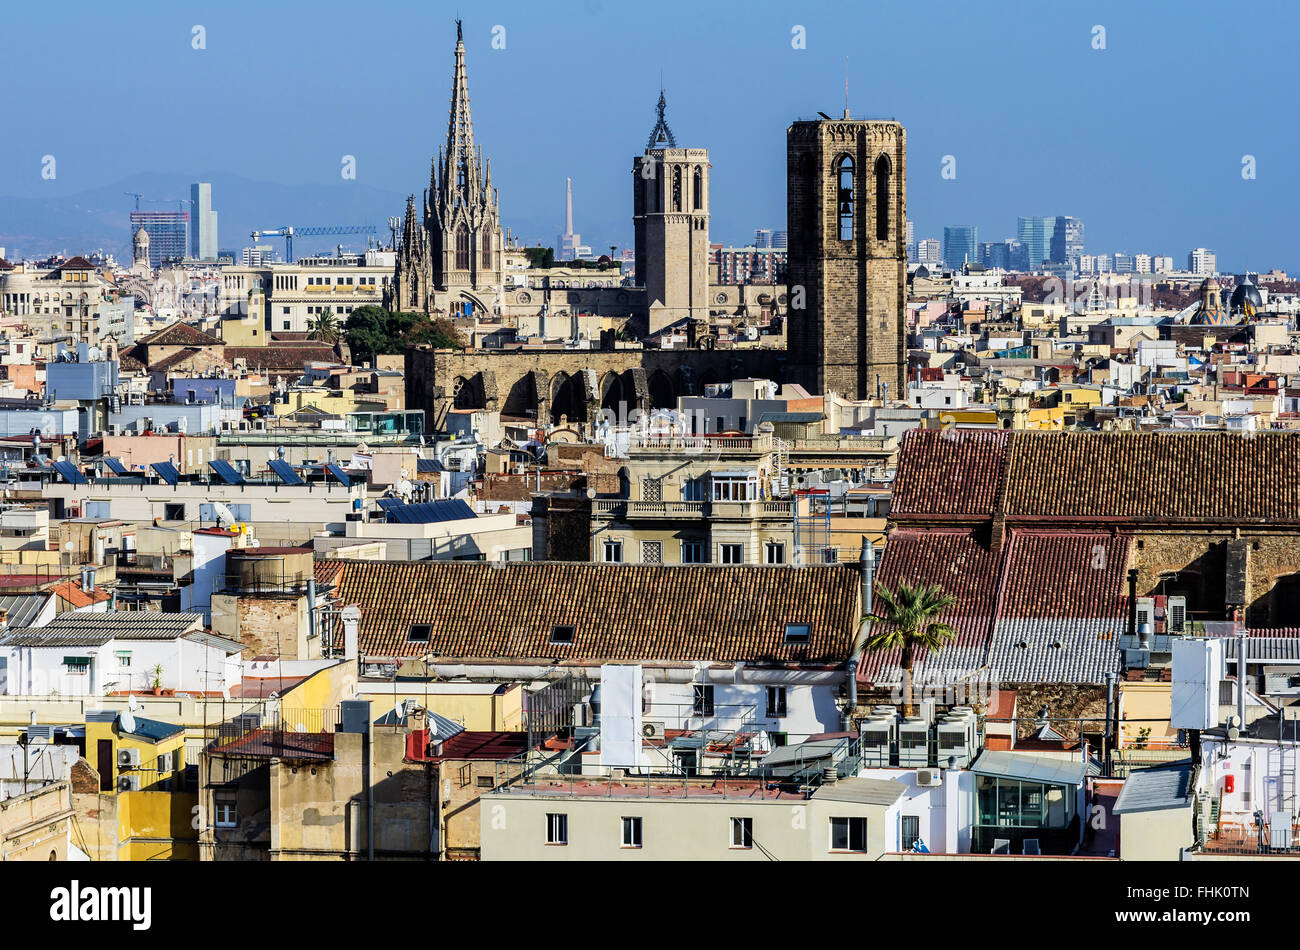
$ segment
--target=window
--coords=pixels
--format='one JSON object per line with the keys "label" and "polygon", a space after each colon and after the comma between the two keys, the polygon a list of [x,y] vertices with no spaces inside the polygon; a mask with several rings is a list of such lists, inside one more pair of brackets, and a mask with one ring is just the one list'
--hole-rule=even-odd
{"label": "window", "polygon": [[749,849],[753,847],[752,818],[742,818],[732,817],[730,821],[731,840],[730,847],[734,849]]}
{"label": "window", "polygon": [[867,851],[867,819],[863,817],[832,817],[830,821],[830,850],[834,851],[863,853]]}
{"label": "window", "polygon": [[767,698],[767,718],[784,718],[787,714],[787,699],[786,686],[768,686],[766,690]]}
{"label": "window", "polygon": [[65,672],[71,674],[83,675],[89,673],[91,662],[91,657],[69,656],[63,657],[63,664]]}
{"label": "window", "polygon": [[662,542],[658,541],[642,541],[642,563],[649,564],[662,564]]}
{"label": "window", "polygon": [[770,564],[785,564],[785,544],[781,542],[769,542],[765,546],[765,563]]}
{"label": "window", "polygon": [[119,668],[129,668],[132,664],[132,651],[116,651],[115,654]]}
{"label": "window", "polygon": [[166,503],[164,506],[164,520],[173,521],[181,521],[185,520],[185,505],[182,503]]}
{"label": "window", "polygon": [[546,844],[551,845],[567,845],[567,814],[555,813],[547,813],[547,837]]}
{"label": "window", "polygon": [[684,501],[693,502],[699,502],[704,501],[706,497],[705,492],[704,479],[701,477],[696,477],[683,480],[682,487],[682,497]]}
{"label": "window", "polygon": [[714,712],[714,686],[710,684],[698,684],[693,687],[694,696],[693,707],[693,716],[712,716]]}
{"label": "window", "polygon": [[705,543],[701,541],[682,541],[682,563],[687,564],[692,564],[707,563]]}
{"label": "window", "polygon": [[485,270],[491,269],[492,265],[492,249],[491,230],[484,229],[481,239],[481,268]]}
{"label": "window", "polygon": [[571,625],[557,625],[552,628],[550,643],[555,644],[572,644],[575,638],[576,628]]}
{"label": "window", "polygon": [[642,817],[623,817],[621,821],[622,831],[621,846],[625,848],[642,848]]}
{"label": "window", "polygon": [[802,624],[787,624],[785,628],[785,643],[805,643],[809,642],[811,634],[811,629],[810,625]]}
{"label": "window", "polygon": [[719,544],[722,565],[723,564],[743,564],[743,546],[740,544]]}
{"label": "window", "polygon": [[711,476],[712,496],[713,501],[745,501],[758,499],[758,482],[757,473],[753,474],[729,475],[714,474]]}
{"label": "window", "polygon": [[901,827],[901,839],[900,843],[902,851],[910,851],[921,841],[919,816],[902,816]]}
{"label": "window", "polygon": [[603,545],[603,559],[605,563],[621,563],[623,560],[623,545],[622,541],[614,540],[606,540]]}
{"label": "window", "polygon": [[677,212],[682,210],[682,173],[680,165],[674,168],[672,183],[672,193],[673,211]]}
{"label": "window", "polygon": [[875,162],[876,210],[876,240],[885,241],[889,239],[889,215],[890,203],[889,196],[890,188],[891,166],[888,157],[883,154]]}
{"label": "window", "polygon": [[408,642],[415,643],[427,643],[430,641],[432,628],[430,624],[415,624],[410,626],[408,633]]}
{"label": "window", "polygon": [[470,237],[467,229],[462,225],[456,230],[455,243],[455,269],[462,270],[468,270],[470,266]]}
{"label": "window", "polygon": [[648,502],[655,502],[657,503],[662,501],[662,480],[657,478],[644,478],[642,481],[642,500]]}
{"label": "window", "polygon": [[702,195],[702,177],[700,169],[697,167],[694,173],[693,180],[693,206],[694,210],[701,210],[703,206]]}
{"label": "window", "polygon": [[237,826],[237,815],[236,804],[233,799],[217,799],[215,803],[215,825],[219,828],[233,828]]}
{"label": "window", "polygon": [[481,775],[476,777],[476,787],[482,789],[491,789],[495,787],[493,775]]}
{"label": "window", "polygon": [[837,174],[838,180],[838,196],[837,200],[839,225],[838,230],[839,239],[845,241],[853,240],[854,234],[854,166],[851,157],[845,156],[839,163]]}

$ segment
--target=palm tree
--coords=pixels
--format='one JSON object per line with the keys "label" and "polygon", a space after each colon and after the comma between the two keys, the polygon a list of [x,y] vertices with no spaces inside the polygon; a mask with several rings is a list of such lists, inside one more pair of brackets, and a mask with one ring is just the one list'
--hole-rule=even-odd
{"label": "palm tree", "polygon": [[332,310],[327,308],[308,323],[309,331],[308,338],[333,345],[338,342],[340,335],[340,328],[336,317]]}
{"label": "palm tree", "polygon": [[955,602],[956,597],[944,593],[939,585],[920,584],[915,586],[901,580],[893,593],[881,583],[875,587],[875,603],[881,606],[877,612],[866,615],[862,620],[886,625],[885,629],[873,634],[867,628],[864,647],[873,651],[900,649],[903,678],[904,715],[909,717],[915,715],[912,700],[912,670],[917,649],[938,652],[944,644],[955,638],[956,634],[949,624],[938,622],[934,619]]}

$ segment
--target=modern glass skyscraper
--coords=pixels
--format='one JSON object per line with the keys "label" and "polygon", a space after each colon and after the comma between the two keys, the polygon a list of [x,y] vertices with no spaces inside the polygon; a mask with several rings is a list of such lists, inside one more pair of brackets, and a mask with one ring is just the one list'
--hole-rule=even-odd
{"label": "modern glass skyscraper", "polygon": [[191,205],[190,212],[193,225],[190,229],[189,240],[189,255],[197,260],[215,261],[217,257],[217,214],[212,208],[211,184],[207,182],[198,182],[191,185]]}
{"label": "modern glass skyscraper", "polygon": [[150,267],[157,268],[165,262],[182,260],[186,256],[189,213],[184,211],[132,211],[130,215],[131,231],[133,235],[139,227],[143,227],[149,236],[149,251]]}
{"label": "modern glass skyscraper", "polygon": [[943,262],[949,269],[958,270],[968,261],[975,263],[979,263],[978,244],[978,228],[973,226],[944,227],[943,252]]}
{"label": "modern glass skyscraper", "polygon": [[1084,253],[1084,223],[1079,219],[1067,216],[1056,216],[1051,242],[1050,260],[1056,262],[1069,262],[1077,268],[1079,257]]}
{"label": "modern glass skyscraper", "polygon": [[1056,218],[1048,216],[1018,217],[1017,234],[1018,239],[1026,249],[1029,270],[1037,270],[1043,262],[1050,259],[1052,239],[1055,227]]}

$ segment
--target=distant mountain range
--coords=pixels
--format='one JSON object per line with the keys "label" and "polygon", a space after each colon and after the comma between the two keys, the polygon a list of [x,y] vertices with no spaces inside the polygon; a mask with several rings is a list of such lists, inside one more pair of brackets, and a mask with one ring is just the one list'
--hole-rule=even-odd
{"label": "distant mountain range", "polygon": [[[212,182],[213,209],[218,212],[218,248],[238,250],[251,244],[250,231],[287,227],[373,225],[376,238],[386,245],[391,237],[386,219],[403,217],[406,195],[347,180],[335,185],[306,184],[282,185],[218,173],[191,177],[161,173],[143,173],[100,187],[60,197],[41,198],[0,196],[0,245],[9,259],[41,257],[51,253],[78,254],[102,249],[127,265],[130,261],[131,232],[129,215],[135,208],[135,200],[128,192],[142,193],[141,211],[189,210],[190,185],[196,181]],[[365,248],[365,235],[295,239],[295,256],[332,249],[341,242],[349,250]],[[272,243],[282,254],[284,241],[279,238],[264,238],[262,243]],[[177,198],[186,203],[178,209]]]}

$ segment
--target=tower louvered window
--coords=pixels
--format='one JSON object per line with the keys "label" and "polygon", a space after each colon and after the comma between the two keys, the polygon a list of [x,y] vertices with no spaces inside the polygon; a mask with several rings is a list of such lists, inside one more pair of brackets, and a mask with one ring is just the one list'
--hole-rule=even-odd
{"label": "tower louvered window", "polygon": [[468,270],[470,266],[470,237],[465,225],[457,227],[456,241],[455,267],[459,270]]}
{"label": "tower louvered window", "polygon": [[890,162],[887,156],[882,154],[875,163],[876,209],[876,241],[889,241],[889,203],[891,169]]}
{"label": "tower louvered window", "polygon": [[854,167],[852,159],[846,156],[839,163],[837,175],[838,182],[837,195],[838,233],[840,241],[852,240],[854,236],[854,206],[855,202],[854,183]]}

